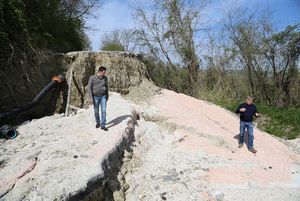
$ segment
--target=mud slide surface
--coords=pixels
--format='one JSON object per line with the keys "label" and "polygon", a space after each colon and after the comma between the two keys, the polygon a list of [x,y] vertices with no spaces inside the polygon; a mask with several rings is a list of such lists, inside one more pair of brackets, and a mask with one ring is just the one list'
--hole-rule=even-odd
{"label": "mud slide surface", "polygon": [[[239,118],[232,113],[213,104],[167,90],[160,90],[148,83],[134,90],[125,98],[116,93],[111,93],[107,109],[108,133],[95,128],[92,108],[78,110],[76,114],[66,117],[59,115],[50,116],[28,122],[18,127],[19,136],[13,140],[0,140],[0,200],[78,200],[91,201],[95,200],[138,201],[168,200],[177,201],[193,200],[202,201],[247,201],[251,200],[262,201],[300,201],[300,169],[299,140],[285,142],[257,129],[254,130],[255,139],[254,144],[258,152],[254,154],[248,151],[246,147],[239,149],[236,137],[239,132]],[[136,120],[138,115],[140,120]]]}
{"label": "mud slide surface", "polygon": [[258,152],[254,154],[248,151],[246,146],[239,149],[236,137],[239,133],[239,118],[234,114],[213,104],[167,90],[162,90],[161,94],[157,95],[151,100],[147,109],[149,114],[145,115],[149,121],[143,123],[144,128],[137,128],[137,146],[133,152],[133,158],[127,166],[127,171],[131,172],[125,176],[127,185],[131,187],[126,192],[126,200],[226,200],[230,201],[253,200],[270,201],[279,200],[300,201],[300,157],[286,145],[271,135],[257,129],[253,130],[255,137],[254,144]]}

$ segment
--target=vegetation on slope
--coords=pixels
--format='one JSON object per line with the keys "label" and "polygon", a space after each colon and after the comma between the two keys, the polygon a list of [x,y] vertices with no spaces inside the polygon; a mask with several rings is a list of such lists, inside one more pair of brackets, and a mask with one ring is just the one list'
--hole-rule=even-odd
{"label": "vegetation on slope", "polygon": [[93,0],[82,0],[78,1],[72,0],[16,0],[0,0],[0,62],[4,69],[5,68],[27,63],[33,64],[36,58],[38,50],[51,50],[55,52],[66,52],[76,50],[84,50],[88,45],[88,40],[84,33],[84,16],[88,14],[90,9],[97,5],[97,1]]}

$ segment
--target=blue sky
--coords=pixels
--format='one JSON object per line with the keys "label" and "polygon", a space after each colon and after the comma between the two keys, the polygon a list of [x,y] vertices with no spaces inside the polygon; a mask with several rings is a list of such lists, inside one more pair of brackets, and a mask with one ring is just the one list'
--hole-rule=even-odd
{"label": "blue sky", "polygon": [[[278,29],[281,29],[290,24],[300,23],[300,0],[211,0],[210,3],[205,10],[203,18],[207,25],[213,27],[218,25],[222,21],[224,9],[229,9],[235,6],[239,5],[247,8],[252,11],[259,9],[265,9],[267,8],[272,11],[272,20]],[[91,41],[92,48],[95,52],[100,49],[101,39],[105,34],[115,29],[130,28],[134,28],[135,20],[132,15],[133,13],[132,5],[131,4],[132,0],[104,0],[103,5],[101,9],[95,10],[93,14],[95,17],[87,19],[87,25],[89,28],[87,34]],[[146,2],[148,0],[143,0]]]}

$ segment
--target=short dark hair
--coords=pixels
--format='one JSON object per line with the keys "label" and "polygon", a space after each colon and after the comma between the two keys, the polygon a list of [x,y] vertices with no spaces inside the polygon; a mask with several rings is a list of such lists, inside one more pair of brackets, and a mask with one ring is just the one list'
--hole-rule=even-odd
{"label": "short dark hair", "polygon": [[248,99],[253,101],[254,100],[254,96],[247,96],[247,100]]}
{"label": "short dark hair", "polygon": [[98,72],[106,71],[106,67],[102,66],[100,66],[98,70]]}

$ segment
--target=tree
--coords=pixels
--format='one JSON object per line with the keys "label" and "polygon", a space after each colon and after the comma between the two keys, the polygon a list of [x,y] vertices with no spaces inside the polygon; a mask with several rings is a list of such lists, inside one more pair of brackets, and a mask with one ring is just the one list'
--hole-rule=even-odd
{"label": "tree", "polygon": [[[154,58],[166,60],[170,65],[174,66],[177,61],[176,57],[180,57],[179,61],[189,70],[189,81],[192,85],[196,83],[198,79],[199,65],[199,60],[195,46],[196,40],[195,34],[202,29],[199,26],[201,10],[205,7],[207,1],[185,0],[167,0],[163,1],[157,0],[152,0],[149,8],[145,8],[145,6],[136,6],[136,16],[139,22],[138,37],[139,45],[145,48]],[[194,92],[190,92],[191,95]]]}
{"label": "tree", "polygon": [[105,34],[102,40],[101,45],[101,50],[112,51],[123,51],[134,52],[136,48],[136,31],[133,29],[116,29],[111,32],[107,34]]}
{"label": "tree", "polygon": [[61,8],[63,12],[67,13],[69,18],[80,18],[88,16],[90,16],[93,10],[98,9],[101,5],[102,1],[100,0],[60,0],[60,2]]}
{"label": "tree", "polygon": [[1,65],[16,65],[12,62],[19,60],[25,61],[29,58],[23,55],[28,55],[33,61],[36,54],[36,49],[45,49],[62,52],[65,52],[84,49],[87,43],[86,36],[84,32],[84,19],[89,16],[92,10],[100,5],[101,0],[54,0],[50,1],[46,0],[25,0],[21,1],[15,0],[0,0],[0,43]]}
{"label": "tree", "polygon": [[268,64],[271,68],[273,72],[273,76],[274,84],[276,88],[276,92],[275,96],[277,100],[276,101],[276,105],[280,107],[284,106],[289,103],[291,98],[290,89],[296,78],[299,74],[297,67],[299,63],[300,47],[300,23],[299,25],[289,26],[284,30],[280,32],[273,34],[269,37],[264,39],[264,45],[263,54]]}
{"label": "tree", "polygon": [[[31,83],[29,68],[39,63],[41,58],[50,51],[55,52],[66,52],[78,50],[82,50],[88,48],[88,41],[84,32],[85,28],[84,20],[89,15],[89,11],[94,8],[99,1],[73,0],[21,0],[0,0],[0,76],[5,78],[5,73],[11,73],[12,68],[22,74],[29,87]],[[66,2],[71,2],[75,3],[71,10],[64,6]],[[7,85],[10,85],[9,80],[5,80]]]}
{"label": "tree", "polygon": [[[231,39],[238,51],[240,60],[244,66],[248,76],[252,94],[260,97],[263,101],[269,105],[273,104],[278,107],[282,107],[286,105],[290,102],[290,90],[288,89],[291,85],[291,81],[294,80],[290,71],[295,71],[299,61],[299,54],[300,38],[299,25],[289,26],[284,30],[276,33],[272,27],[272,25],[266,16],[260,16],[256,13],[248,14],[245,10],[241,11],[229,16],[226,26]],[[294,73],[294,76],[298,77],[298,73]]]}

